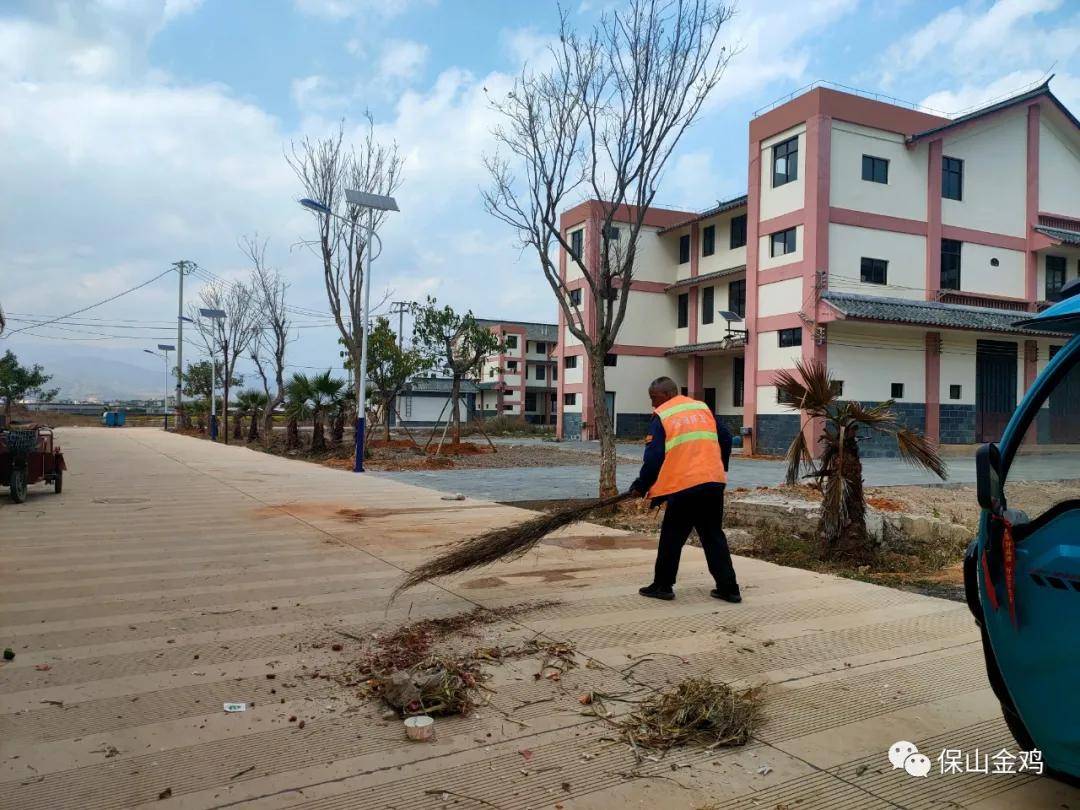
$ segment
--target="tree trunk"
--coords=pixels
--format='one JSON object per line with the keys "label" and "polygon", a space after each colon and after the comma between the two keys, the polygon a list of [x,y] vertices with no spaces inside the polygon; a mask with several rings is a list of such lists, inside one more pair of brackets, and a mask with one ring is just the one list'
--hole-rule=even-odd
{"label": "tree trunk", "polygon": [[455,373],[452,379],[451,402],[451,420],[452,430],[451,441],[452,445],[459,445],[461,441],[460,416],[459,412],[460,384],[461,379],[459,375]]}
{"label": "tree trunk", "polygon": [[332,440],[335,446],[340,445],[344,440],[345,408],[339,408],[335,413],[332,425]]}
{"label": "tree trunk", "polygon": [[250,419],[248,431],[247,442],[250,443],[257,441],[258,437],[258,415],[256,411],[253,411],[250,416]]}
{"label": "tree trunk", "polygon": [[234,421],[233,430],[233,438],[239,441],[243,435],[243,417],[238,413]]}
{"label": "tree trunk", "polygon": [[386,442],[389,443],[391,439],[391,431],[390,418],[392,410],[396,398],[392,398],[388,400],[384,409],[384,437]]}
{"label": "tree trunk", "polygon": [[232,374],[228,363],[228,350],[226,345],[224,352],[225,363],[224,392],[224,398],[222,410],[223,424],[223,431],[224,441],[227,445],[229,441],[228,426],[229,381]]}
{"label": "tree trunk", "polygon": [[848,520],[840,529],[838,536],[827,545],[826,554],[830,559],[841,559],[849,562],[860,563],[868,562],[874,555],[867,533],[866,520],[866,507],[863,486],[862,466],[858,447],[857,430],[849,428],[845,439],[843,467],[838,472],[846,483],[847,494],[846,501]]}
{"label": "tree trunk", "polygon": [[291,450],[299,448],[299,438],[298,421],[296,417],[290,417],[287,422],[286,437],[286,448]]}
{"label": "tree trunk", "polygon": [[312,452],[323,452],[326,448],[323,419],[321,413],[318,413],[313,416],[313,427],[311,448]]}
{"label": "tree trunk", "polygon": [[591,426],[600,441],[600,467],[599,498],[607,498],[618,494],[616,475],[616,456],[615,439],[612,424],[612,416],[607,409],[604,352],[598,352],[598,357],[590,356],[590,381],[593,404],[593,417]]}
{"label": "tree trunk", "polygon": [[262,427],[262,437],[264,445],[268,448],[272,446],[274,423],[274,408],[276,400],[271,400],[265,409],[262,415],[263,426]]}

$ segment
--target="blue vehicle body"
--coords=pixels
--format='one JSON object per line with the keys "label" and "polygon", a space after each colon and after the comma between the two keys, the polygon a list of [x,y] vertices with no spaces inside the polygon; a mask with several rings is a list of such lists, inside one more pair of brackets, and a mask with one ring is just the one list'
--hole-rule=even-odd
{"label": "blue vehicle body", "polygon": [[[1029,329],[1073,336],[1053,357],[1019,404],[1003,434],[999,445],[980,448],[977,460],[980,503],[983,507],[979,533],[965,556],[965,579],[968,603],[981,628],[988,674],[1011,730],[1022,748],[1039,748],[1048,769],[1069,781],[1080,779],[1080,499],[1064,500],[1034,518],[1009,509],[1007,479],[1016,453],[1049,394],[1071,373],[1080,374],[1080,283],[1073,282],[1066,291],[1072,295],[1022,324]],[[1009,609],[1006,525],[1015,549],[1012,577],[1015,611]],[[1080,402],[1068,403],[1073,415],[1080,421]]]}

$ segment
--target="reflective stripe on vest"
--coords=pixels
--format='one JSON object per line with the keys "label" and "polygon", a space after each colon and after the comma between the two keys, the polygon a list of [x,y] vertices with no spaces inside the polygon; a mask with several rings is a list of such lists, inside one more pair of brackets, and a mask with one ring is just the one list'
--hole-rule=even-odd
{"label": "reflective stripe on vest", "polygon": [[705,483],[726,483],[726,474],[722,461],[715,418],[710,409],[705,403],[683,396],[676,396],[655,410],[665,430],[665,458],[659,476],[649,492],[650,497],[666,496]]}

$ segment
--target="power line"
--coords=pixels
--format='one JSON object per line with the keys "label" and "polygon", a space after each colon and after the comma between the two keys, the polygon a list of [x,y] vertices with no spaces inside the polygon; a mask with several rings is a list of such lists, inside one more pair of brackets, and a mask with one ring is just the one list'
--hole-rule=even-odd
{"label": "power line", "polygon": [[[123,291],[98,302],[37,325],[37,327],[43,326],[62,320],[87,311],[110,302],[130,293],[147,286],[157,280],[172,272],[172,267],[158,275],[140,284]],[[36,327],[26,326],[8,333],[7,337]]]}

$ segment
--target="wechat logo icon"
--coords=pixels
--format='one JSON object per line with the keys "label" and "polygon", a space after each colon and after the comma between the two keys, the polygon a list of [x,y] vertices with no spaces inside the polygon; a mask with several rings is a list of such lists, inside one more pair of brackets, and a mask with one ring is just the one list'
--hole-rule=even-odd
{"label": "wechat logo icon", "polygon": [[916,744],[906,741],[897,741],[889,748],[888,757],[894,769],[904,769],[909,775],[917,777],[926,777],[931,769],[931,760],[926,756],[919,753]]}

